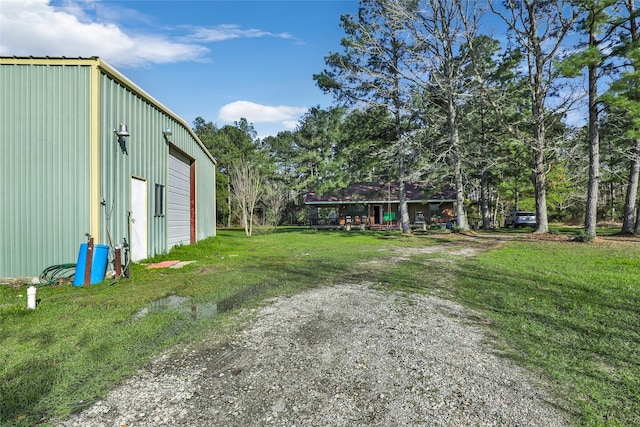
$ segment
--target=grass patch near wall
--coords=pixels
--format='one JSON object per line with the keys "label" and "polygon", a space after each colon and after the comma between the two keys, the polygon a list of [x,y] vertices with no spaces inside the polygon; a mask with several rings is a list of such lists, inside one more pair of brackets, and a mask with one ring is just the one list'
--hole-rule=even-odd
{"label": "grass patch near wall", "polygon": [[458,300],[487,314],[497,335],[506,343],[509,353],[520,363],[541,373],[553,384],[558,395],[566,399],[579,424],[590,425],[640,425],[640,251],[636,242],[606,242],[587,244],[548,242],[512,242],[503,248],[485,253],[473,260],[467,260],[458,265],[456,276],[450,287]]}
{"label": "grass patch near wall", "polygon": [[[276,295],[288,294],[350,276],[359,262],[379,256],[391,246],[425,244],[397,233],[317,232],[306,229],[247,238],[241,230],[222,230],[218,236],[192,245],[175,248],[168,254],[149,260],[155,262],[166,260],[197,261],[180,269],[147,269],[144,263],[132,266],[131,278],[105,282],[87,287],[49,286],[38,288],[39,303],[36,310],[26,309],[26,286],[19,288],[0,286],[0,425],[29,426],[62,417],[89,405],[117,384],[131,375],[145,363],[175,345],[190,342],[225,328],[225,314],[193,321],[187,313],[171,310],[137,316],[148,304],[171,295],[187,298],[194,303],[229,302],[240,307],[252,294],[255,300]],[[238,294],[244,298],[234,300]]]}

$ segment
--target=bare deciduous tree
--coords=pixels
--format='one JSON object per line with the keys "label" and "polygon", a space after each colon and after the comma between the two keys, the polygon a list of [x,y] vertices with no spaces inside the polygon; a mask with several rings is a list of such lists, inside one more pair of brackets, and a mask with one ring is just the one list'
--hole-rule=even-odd
{"label": "bare deciduous tree", "polygon": [[252,235],[253,223],[253,214],[256,206],[263,194],[264,188],[261,175],[255,166],[245,162],[233,164],[229,171],[230,175],[231,191],[234,201],[237,203],[242,223],[244,227],[246,235],[250,237]]}
{"label": "bare deciduous tree", "polygon": [[532,169],[533,181],[536,193],[536,210],[537,226],[535,232],[543,234],[549,232],[547,210],[547,188],[546,175],[548,171],[547,152],[549,146],[548,133],[553,121],[558,119],[567,108],[572,98],[557,97],[555,108],[550,108],[550,99],[552,95],[562,93],[556,86],[559,75],[556,63],[566,37],[573,27],[576,17],[569,1],[506,0],[500,3],[502,7],[496,7],[496,1],[489,2],[492,11],[506,23],[510,36],[525,57],[526,69],[531,108],[531,136],[523,133],[516,126],[503,122],[508,130],[517,138],[526,142],[532,152]]}
{"label": "bare deciduous tree", "polygon": [[425,93],[436,93],[439,99],[435,102],[431,101],[437,107],[446,124],[447,151],[446,156],[451,164],[453,170],[456,195],[456,210],[457,226],[463,229],[469,229],[464,206],[465,199],[462,162],[464,153],[459,130],[460,125],[459,110],[465,99],[470,96],[467,83],[469,79],[464,75],[464,66],[469,60],[469,51],[466,47],[467,40],[473,39],[477,32],[477,13],[474,2],[466,0],[433,0],[428,2],[419,2],[417,6],[404,2],[395,2],[393,12],[399,16],[395,20],[403,22],[414,41],[412,52],[413,65],[409,68],[415,72],[410,77],[414,84],[423,89]]}
{"label": "bare deciduous tree", "polygon": [[271,180],[264,187],[264,194],[262,198],[262,201],[265,206],[266,212],[266,220],[269,225],[273,226],[274,231],[280,223],[286,206],[287,198],[286,189],[282,182]]}

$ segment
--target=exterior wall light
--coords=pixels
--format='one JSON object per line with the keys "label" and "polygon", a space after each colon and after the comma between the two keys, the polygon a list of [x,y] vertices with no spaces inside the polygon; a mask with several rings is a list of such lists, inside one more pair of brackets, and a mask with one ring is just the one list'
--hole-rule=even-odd
{"label": "exterior wall light", "polygon": [[166,144],[169,144],[171,142],[170,139],[169,139],[172,134],[172,131],[170,127],[166,127],[162,132],[164,139]]}
{"label": "exterior wall light", "polygon": [[127,125],[120,123],[119,127],[116,129],[114,129],[114,133],[116,134],[118,138],[118,142],[123,153],[128,154],[127,152],[126,145],[126,137],[127,137],[131,136],[128,130]]}

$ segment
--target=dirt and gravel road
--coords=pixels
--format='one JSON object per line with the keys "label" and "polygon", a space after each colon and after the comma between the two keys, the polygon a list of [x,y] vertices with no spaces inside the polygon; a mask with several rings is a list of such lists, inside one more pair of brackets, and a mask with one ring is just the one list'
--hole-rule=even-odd
{"label": "dirt and gravel road", "polygon": [[[388,291],[373,283],[359,282],[320,286],[294,296],[277,298],[252,313],[249,325],[229,341],[202,343],[170,353],[148,365],[136,376],[84,411],[59,424],[65,426],[414,426],[567,426],[568,421],[539,383],[528,373],[500,354],[485,335],[481,317],[448,300],[433,296],[411,295]],[[468,255],[468,251],[457,248],[451,254]]]}

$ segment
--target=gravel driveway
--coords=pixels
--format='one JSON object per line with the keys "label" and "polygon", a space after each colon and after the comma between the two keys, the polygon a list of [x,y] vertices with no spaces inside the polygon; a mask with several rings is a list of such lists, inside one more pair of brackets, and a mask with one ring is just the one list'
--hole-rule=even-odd
{"label": "gravel driveway", "polygon": [[63,426],[363,426],[472,426],[561,426],[569,423],[541,387],[528,373],[500,355],[486,338],[477,316],[456,304],[437,297],[392,293],[368,283],[349,283],[316,288],[294,296],[275,299],[258,311],[250,326],[227,344],[203,346],[168,355],[150,364],[135,377],[83,412],[59,424]]}

